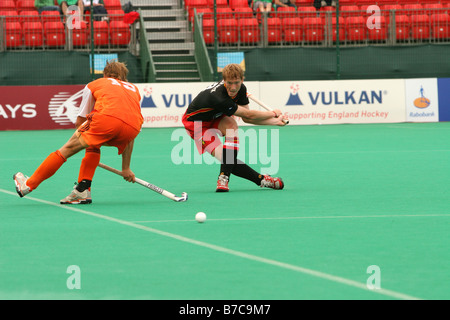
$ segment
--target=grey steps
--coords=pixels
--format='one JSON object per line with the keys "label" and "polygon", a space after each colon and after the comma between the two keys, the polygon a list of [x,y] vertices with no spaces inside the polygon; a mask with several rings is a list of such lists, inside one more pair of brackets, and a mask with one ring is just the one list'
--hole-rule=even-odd
{"label": "grey steps", "polygon": [[173,32],[169,32],[165,31],[166,32],[151,32],[147,33],[147,37],[150,44],[152,43],[163,42],[178,42],[193,41],[193,37],[192,32],[188,31]]}

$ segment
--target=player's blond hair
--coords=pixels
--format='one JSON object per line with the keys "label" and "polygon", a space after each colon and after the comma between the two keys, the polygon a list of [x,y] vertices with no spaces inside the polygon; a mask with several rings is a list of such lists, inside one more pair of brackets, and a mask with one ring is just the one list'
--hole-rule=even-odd
{"label": "player's blond hair", "polygon": [[238,64],[228,64],[223,68],[222,73],[223,80],[232,79],[239,79],[244,80],[244,71],[240,65]]}
{"label": "player's blond hair", "polygon": [[106,65],[103,71],[103,73],[104,77],[113,78],[123,81],[127,81],[127,76],[129,72],[127,68],[125,63],[116,61],[117,60],[109,60],[111,61],[107,61]]}

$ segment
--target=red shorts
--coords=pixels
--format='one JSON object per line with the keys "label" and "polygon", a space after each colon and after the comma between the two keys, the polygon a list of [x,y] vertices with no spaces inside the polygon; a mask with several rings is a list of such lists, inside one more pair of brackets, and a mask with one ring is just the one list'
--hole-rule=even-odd
{"label": "red shorts", "polygon": [[217,147],[221,145],[222,143],[219,136],[223,136],[218,127],[220,122],[225,115],[223,115],[212,121],[188,121],[186,114],[182,117],[182,122],[187,132],[194,141],[197,147],[199,153],[202,154],[206,151],[210,154]]}
{"label": "red shorts", "polygon": [[114,146],[118,148],[118,155],[122,154],[125,148],[130,141],[134,140],[139,133],[136,129],[117,118],[99,113],[92,113],[87,116],[87,121],[82,124],[78,129],[85,143],[89,145],[89,147],[94,147],[99,148],[104,145],[110,146]]}

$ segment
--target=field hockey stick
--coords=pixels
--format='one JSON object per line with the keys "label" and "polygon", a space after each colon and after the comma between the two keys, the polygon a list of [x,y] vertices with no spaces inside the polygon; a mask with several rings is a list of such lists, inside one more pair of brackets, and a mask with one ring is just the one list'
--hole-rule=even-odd
{"label": "field hockey stick", "polygon": [[[135,182],[164,196],[174,201],[178,202],[182,202],[187,201],[188,197],[188,195],[186,192],[182,192],[181,197],[179,197],[157,186],[143,180],[135,177]],[[100,162],[98,166],[106,170],[114,173],[118,175],[123,176],[121,171],[101,163]]]}
{"label": "field hockey stick", "polygon": [[[273,109],[269,107],[261,101],[253,96],[251,93],[247,93],[247,97],[249,98],[256,103],[268,111],[274,111]],[[283,119],[283,121],[285,124],[289,124],[289,120],[285,119]]]}

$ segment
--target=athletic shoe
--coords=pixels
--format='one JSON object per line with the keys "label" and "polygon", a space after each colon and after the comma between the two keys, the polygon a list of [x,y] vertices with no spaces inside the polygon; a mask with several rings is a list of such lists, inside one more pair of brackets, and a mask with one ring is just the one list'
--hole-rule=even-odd
{"label": "athletic shoe", "polygon": [[277,177],[272,177],[268,175],[264,175],[264,177],[261,182],[261,187],[265,187],[269,188],[278,189],[280,190],[284,188],[284,183],[282,179]]}
{"label": "athletic shoe", "polygon": [[80,192],[78,191],[75,186],[71,193],[65,198],[61,200],[60,199],[60,204],[88,204],[92,203],[91,193],[89,189],[84,190],[86,191]]}
{"label": "athletic shoe", "polygon": [[229,180],[229,177],[225,175],[221,174],[218,178],[216,192],[228,192],[229,190],[228,184]]}
{"label": "athletic shoe", "polygon": [[26,184],[26,182],[29,178],[29,177],[20,172],[17,172],[13,177],[15,184],[17,193],[18,193],[20,197],[23,197],[32,191],[30,189]]}

